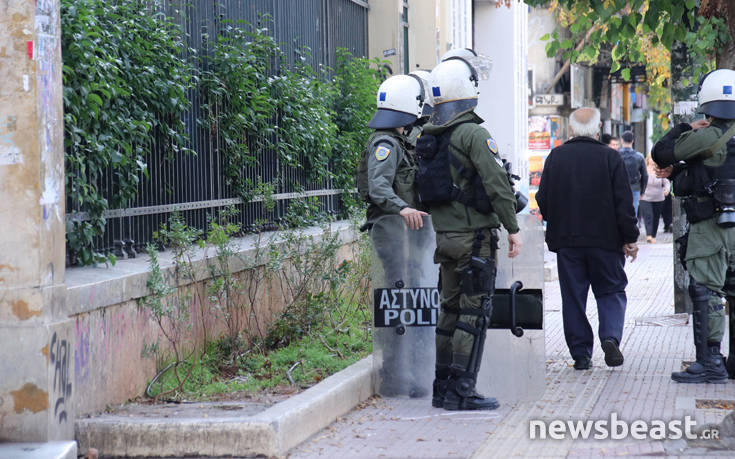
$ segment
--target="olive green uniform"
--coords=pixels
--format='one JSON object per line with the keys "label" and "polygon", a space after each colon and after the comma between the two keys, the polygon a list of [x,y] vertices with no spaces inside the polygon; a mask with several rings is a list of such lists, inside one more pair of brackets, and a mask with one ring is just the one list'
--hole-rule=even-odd
{"label": "olive green uniform", "polygon": [[[735,228],[728,229],[717,226],[716,217],[691,224],[686,255],[686,267],[691,277],[697,282],[719,295],[735,296]],[[704,128],[685,132],[676,141],[674,153],[675,159],[679,161],[691,160],[713,145],[724,135],[724,129],[712,125]],[[722,298],[710,295],[708,317],[708,342],[720,342],[724,334],[725,314]],[[727,145],[702,162],[705,166],[718,167],[724,163],[727,155]]]}
{"label": "olive green uniform", "polygon": [[414,188],[414,181],[416,170],[416,162],[412,152],[406,148],[405,138],[394,131],[384,130],[378,130],[372,134],[368,142],[367,150],[368,184],[369,204],[367,212],[367,220],[371,223],[383,215],[398,214],[405,207],[416,207],[416,196]]}
{"label": "olive green uniform", "polygon": [[[414,182],[417,167],[413,150],[408,143],[406,137],[392,130],[378,130],[371,135],[366,146],[368,199],[367,221],[371,224],[370,237],[383,269],[383,279],[373,279],[377,287],[394,287],[399,280],[408,287],[423,287],[417,277],[420,272],[416,265],[422,258],[414,253],[417,247],[422,247],[423,238],[431,232],[413,232],[397,231],[398,225],[392,220],[380,222],[381,218],[391,215],[397,216],[404,207],[416,208],[417,203]],[[423,395],[421,382],[415,371],[416,367],[411,360],[419,352],[413,352],[400,335],[391,330],[379,329],[375,332],[381,341],[384,350],[377,390],[383,396],[408,395],[412,397]]]}
{"label": "olive green uniform", "polygon": [[[434,261],[440,265],[441,310],[438,318],[436,344],[436,366],[467,367],[475,337],[456,324],[463,323],[470,327],[476,327],[479,320],[478,314],[460,314],[460,310],[470,309],[479,310],[482,306],[483,294],[469,296],[463,293],[460,281],[470,262],[476,230],[482,230],[483,237],[479,250],[479,257],[490,258],[494,251],[491,233],[502,224],[511,234],[520,231],[515,215],[516,200],[497,150],[497,146],[487,130],[479,125],[483,120],[472,111],[460,116],[444,126],[425,125],[423,130],[425,134],[439,135],[448,128],[458,125],[451,133],[450,142],[455,147],[451,150],[466,167],[473,168],[479,175],[495,212],[486,215],[455,201],[439,206],[432,206],[430,210],[436,235],[436,249]],[[469,189],[470,182],[452,167],[451,171],[454,183],[462,189]]]}

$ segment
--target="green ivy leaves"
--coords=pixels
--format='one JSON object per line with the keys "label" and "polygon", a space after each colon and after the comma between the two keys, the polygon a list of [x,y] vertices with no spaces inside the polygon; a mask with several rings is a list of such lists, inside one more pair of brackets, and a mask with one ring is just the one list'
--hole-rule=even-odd
{"label": "green ivy leaves", "polygon": [[202,76],[200,85],[207,102],[204,106],[207,124],[220,138],[220,153],[227,163],[227,180],[244,200],[250,199],[257,185],[244,177],[244,168],[255,163],[264,151],[276,151],[282,166],[304,168],[313,182],[332,177],[337,188],[350,189],[354,188],[354,172],[366,139],[370,132],[367,124],[375,109],[375,96],[381,77],[372,66],[378,62],[353,57],[344,49],[337,50],[337,66],[333,71],[325,68],[316,71],[308,63],[309,49],[298,50],[294,65],[289,66],[285,55],[266,28],[255,28],[244,22],[226,24],[208,60],[210,67]]}
{"label": "green ivy leaves", "polygon": [[[161,6],[145,0],[106,1],[102,0],[62,0],[61,9],[66,180],[66,190],[71,212],[88,212],[89,220],[72,220],[67,223],[67,243],[71,263],[89,264],[109,259],[93,249],[93,240],[104,232],[105,222],[101,214],[110,207],[123,207],[130,204],[136,195],[141,174],[148,174],[144,155],[153,139],[158,139],[169,155],[186,151],[186,137],[181,115],[190,106],[186,93],[194,82],[194,67],[181,55],[186,48],[178,25],[161,14],[155,14],[151,8]],[[103,186],[111,189],[109,200],[102,195]]]}

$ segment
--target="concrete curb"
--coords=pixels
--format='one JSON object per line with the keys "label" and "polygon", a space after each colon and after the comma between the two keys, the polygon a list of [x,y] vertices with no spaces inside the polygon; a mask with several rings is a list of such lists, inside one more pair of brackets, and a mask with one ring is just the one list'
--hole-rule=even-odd
{"label": "concrete curb", "polygon": [[255,455],[282,456],[289,450],[326,426],[374,394],[372,356],[368,356],[305,391],[253,416],[223,419],[210,418],[110,419],[77,419],[76,424],[76,437],[82,452],[92,447],[98,449],[101,455],[128,457],[205,456],[250,456]]}
{"label": "concrete curb", "polygon": [[77,459],[77,443],[72,441],[51,441],[43,443],[4,443],[0,444],[0,457],[4,458],[33,459]]}

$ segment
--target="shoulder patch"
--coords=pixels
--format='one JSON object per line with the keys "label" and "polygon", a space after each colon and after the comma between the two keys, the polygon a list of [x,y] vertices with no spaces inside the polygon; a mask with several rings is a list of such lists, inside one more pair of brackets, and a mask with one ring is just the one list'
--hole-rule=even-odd
{"label": "shoulder patch", "polygon": [[382,145],[379,145],[376,149],[374,155],[375,153],[375,156],[378,161],[382,161],[386,159],[390,154],[391,150],[387,147]]}
{"label": "shoulder patch", "polygon": [[490,149],[492,153],[496,154],[498,151],[498,147],[496,143],[493,138],[488,138],[486,141],[489,149]]}

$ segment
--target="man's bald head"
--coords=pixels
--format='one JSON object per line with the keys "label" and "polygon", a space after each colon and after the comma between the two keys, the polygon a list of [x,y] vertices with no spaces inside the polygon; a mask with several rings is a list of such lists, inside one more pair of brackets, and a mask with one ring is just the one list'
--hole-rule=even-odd
{"label": "man's bald head", "polygon": [[574,111],[570,116],[569,126],[573,136],[584,136],[594,138],[596,138],[599,133],[600,123],[600,112],[596,108],[590,107],[583,107]]}

